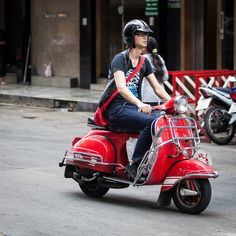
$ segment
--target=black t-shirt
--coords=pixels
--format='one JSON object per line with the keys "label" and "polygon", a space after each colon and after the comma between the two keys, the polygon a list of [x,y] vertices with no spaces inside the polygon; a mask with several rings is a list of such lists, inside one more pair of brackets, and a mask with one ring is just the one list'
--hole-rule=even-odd
{"label": "black t-shirt", "polygon": [[[126,79],[128,79],[129,75],[134,71],[136,67],[133,67],[128,55],[129,51],[125,50],[114,57],[110,65],[109,70],[108,79],[112,79],[114,77],[114,73],[118,70],[123,71],[125,75]],[[137,72],[134,76],[126,85],[131,92],[138,98],[140,98],[140,94],[141,84],[143,77],[145,77],[153,73],[152,67],[151,67],[150,63],[146,57],[144,61],[144,62],[138,73]],[[127,102],[119,93],[114,99],[112,103],[115,102]]]}

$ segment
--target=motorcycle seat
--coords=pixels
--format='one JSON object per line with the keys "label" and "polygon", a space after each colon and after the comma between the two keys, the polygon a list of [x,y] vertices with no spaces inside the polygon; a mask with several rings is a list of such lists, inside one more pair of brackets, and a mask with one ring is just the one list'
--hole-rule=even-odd
{"label": "motorcycle seat", "polygon": [[218,92],[219,93],[227,98],[230,98],[230,91],[232,91],[228,88],[218,87],[216,89]]}
{"label": "motorcycle seat", "polygon": [[229,94],[231,90],[230,88],[217,87],[216,89],[218,90]]}
{"label": "motorcycle seat", "polygon": [[123,129],[117,128],[110,125],[106,126],[100,126],[96,124],[95,125],[94,118],[90,116],[91,117],[88,117],[87,125],[90,127],[92,127],[92,129],[105,130],[116,132],[123,133],[139,133],[138,131],[134,131]]}

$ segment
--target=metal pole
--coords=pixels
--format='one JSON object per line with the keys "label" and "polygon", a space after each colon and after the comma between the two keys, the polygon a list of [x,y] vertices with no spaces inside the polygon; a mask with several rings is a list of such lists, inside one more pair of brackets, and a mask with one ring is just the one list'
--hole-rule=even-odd
{"label": "metal pole", "polygon": [[23,83],[26,83],[27,67],[28,67],[29,54],[30,50],[31,39],[31,36],[30,34],[29,38],[27,52],[25,64],[24,74]]}

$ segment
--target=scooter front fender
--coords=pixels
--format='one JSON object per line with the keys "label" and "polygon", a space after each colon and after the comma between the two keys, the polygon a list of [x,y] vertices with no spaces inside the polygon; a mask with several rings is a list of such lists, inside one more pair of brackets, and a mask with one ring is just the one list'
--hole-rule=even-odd
{"label": "scooter front fender", "polygon": [[175,164],[170,170],[167,175],[162,185],[161,191],[167,191],[173,188],[177,183],[183,179],[190,178],[206,179],[211,178],[215,178],[219,175],[218,174],[213,168],[198,160],[194,160],[190,159],[192,160],[184,160]]}

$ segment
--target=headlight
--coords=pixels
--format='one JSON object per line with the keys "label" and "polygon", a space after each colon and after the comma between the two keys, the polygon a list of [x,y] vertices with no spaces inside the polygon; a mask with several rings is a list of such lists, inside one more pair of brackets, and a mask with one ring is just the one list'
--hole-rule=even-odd
{"label": "headlight", "polygon": [[183,96],[177,96],[175,100],[174,106],[175,110],[177,113],[182,114],[186,112],[188,104],[187,98]]}

